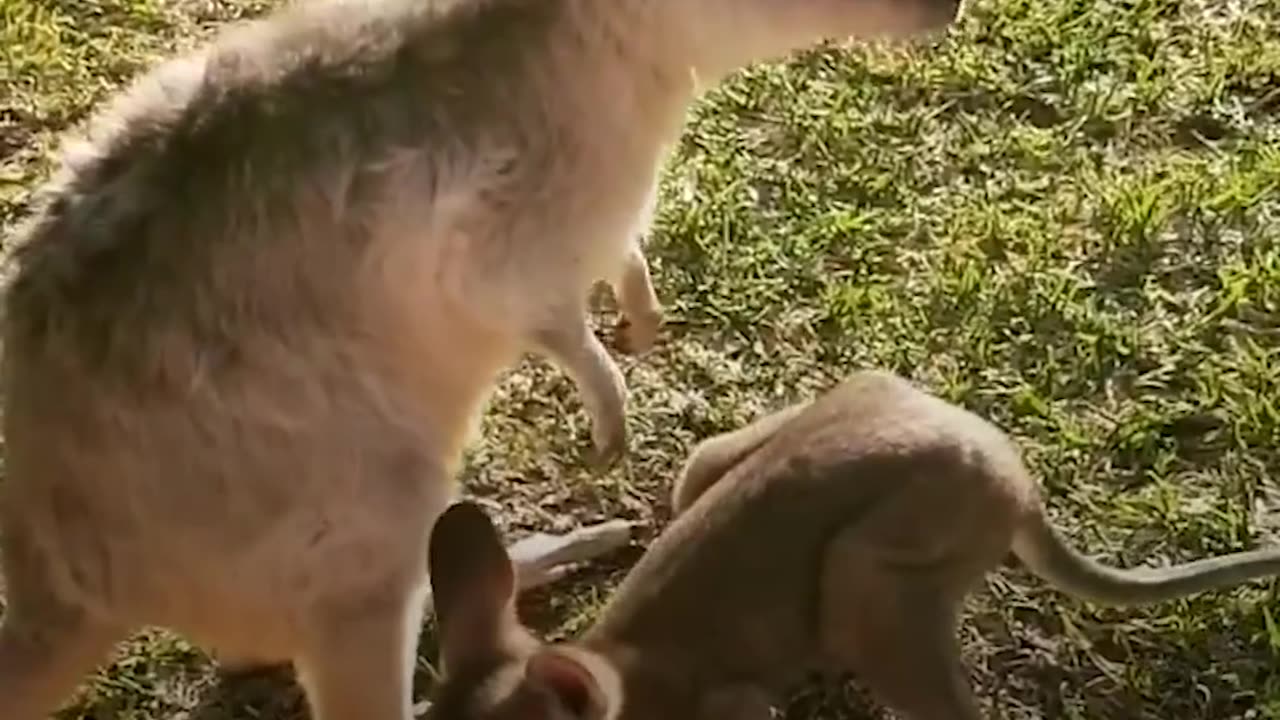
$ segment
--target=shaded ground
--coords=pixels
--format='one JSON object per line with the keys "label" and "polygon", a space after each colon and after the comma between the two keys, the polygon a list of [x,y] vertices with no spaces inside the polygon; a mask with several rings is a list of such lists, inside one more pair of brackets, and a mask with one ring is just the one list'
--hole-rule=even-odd
{"label": "shaded ground", "polygon": [[[650,258],[671,318],[662,349],[640,360],[622,360],[632,391],[633,453],[628,466],[597,482],[577,462],[587,442],[585,417],[567,379],[538,361],[518,367],[500,389],[466,473],[467,492],[496,502],[512,534],[617,515],[664,522],[668,478],[694,440],[821,388],[855,366],[891,367],[992,418],[1017,436],[1046,485],[1055,515],[1077,542],[1110,561],[1160,564],[1279,539],[1280,429],[1280,5],[1269,0],[978,1],[959,31],[929,53],[830,49],[743,73],[696,108],[689,131],[668,172]],[[964,632],[967,659],[983,696],[1003,718],[1187,719],[1280,718],[1280,584],[1264,584],[1137,611],[1103,611],[1061,596],[1014,569],[994,575],[970,605]],[[80,120],[91,103],[157,56],[263,4],[207,0],[2,0],[0,15],[0,223],[11,224],[46,171],[55,134]],[[64,714],[63,718],[286,718],[302,714],[296,693],[281,673],[218,680],[206,658],[177,639],[157,634],[136,638]],[[596,575],[525,599],[529,616],[557,635],[582,626],[631,557]],[[850,684],[802,692],[787,717],[879,717]],[[423,645],[423,687],[432,655],[429,633]]]}

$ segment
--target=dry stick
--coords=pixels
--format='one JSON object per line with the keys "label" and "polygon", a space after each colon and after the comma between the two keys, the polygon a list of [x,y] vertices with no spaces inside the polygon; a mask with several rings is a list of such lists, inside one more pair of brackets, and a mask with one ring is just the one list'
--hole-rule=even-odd
{"label": "dry stick", "polygon": [[527,590],[551,583],[567,575],[575,566],[621,548],[629,542],[636,524],[625,520],[612,520],[607,522],[582,527],[565,534],[538,533],[524,538],[508,547],[508,551],[515,564],[519,590]]}
{"label": "dry stick", "polygon": [[[636,523],[618,519],[596,524],[584,526],[563,534],[537,533],[526,537],[506,547],[516,569],[518,590],[525,591],[546,585],[565,577],[576,566],[623,547],[631,540]],[[428,587],[425,607],[428,613],[434,608],[433,600]]]}

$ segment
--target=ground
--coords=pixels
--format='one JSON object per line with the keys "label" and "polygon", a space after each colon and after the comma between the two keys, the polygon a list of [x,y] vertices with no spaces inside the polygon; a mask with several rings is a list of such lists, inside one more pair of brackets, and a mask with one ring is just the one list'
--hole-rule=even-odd
{"label": "ground", "polygon": [[[977,0],[957,30],[929,48],[829,47],[741,73],[697,105],[678,153],[668,165],[649,257],[670,317],[658,351],[622,362],[631,388],[632,449],[628,465],[598,479],[581,466],[588,424],[571,385],[560,372],[534,359],[513,370],[500,388],[465,471],[466,492],[491,502],[511,536],[616,516],[663,524],[670,479],[693,442],[797,398],[811,396],[856,367],[886,367],[991,418],[1015,436],[1044,484],[1053,515],[1088,553],[1122,564],[1160,564],[1280,540],[1280,181],[1280,4],[1267,0]],[[1280,719],[1280,584],[1270,582],[1137,610],[1106,610],[1077,602],[1012,567],[993,575],[968,605],[963,634],[966,661],[984,702],[1003,718]],[[229,0],[2,0],[0,9],[0,224],[20,218],[29,192],[48,172],[56,138],[105,94],[161,56],[267,4]],[[219,677],[203,654],[176,638],[154,631],[131,641],[64,711],[62,718],[293,718],[304,712],[284,673]],[[583,626],[639,548],[599,571],[525,598],[525,613],[557,638]],[[795,698],[786,717],[880,717],[852,683],[809,687]],[[430,629],[423,640],[420,696],[429,685],[433,653]]]}

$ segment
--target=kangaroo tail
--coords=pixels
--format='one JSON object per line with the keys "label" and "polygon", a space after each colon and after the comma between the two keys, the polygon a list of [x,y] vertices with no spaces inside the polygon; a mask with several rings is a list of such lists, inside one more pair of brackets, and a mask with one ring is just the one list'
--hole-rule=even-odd
{"label": "kangaroo tail", "polygon": [[1116,606],[1138,605],[1159,602],[1191,595],[1204,591],[1238,585],[1257,578],[1280,575],[1280,546],[1213,557],[1164,568],[1121,569],[1100,564],[1077,551],[1050,523],[1042,511],[1032,514],[1016,531],[1012,548],[1015,555],[1037,576],[1065,592],[1095,603]]}

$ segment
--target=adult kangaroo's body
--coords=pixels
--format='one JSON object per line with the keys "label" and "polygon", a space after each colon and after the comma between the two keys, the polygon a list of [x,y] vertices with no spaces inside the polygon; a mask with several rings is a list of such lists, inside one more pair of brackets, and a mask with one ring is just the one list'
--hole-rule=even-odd
{"label": "adult kangaroo's body", "polygon": [[334,0],[302,3],[228,31],[211,44],[148,72],[95,116],[19,231],[18,267],[3,302],[5,477],[0,487],[0,549],[8,594],[0,635],[0,718],[32,720],[51,710],[120,638],[141,625],[164,625],[236,660],[294,660],[319,720],[406,720],[414,646],[421,614],[428,530],[452,494],[451,474],[496,376],[528,348],[548,354],[574,375],[584,394],[601,460],[617,456],[625,445],[624,382],[585,318],[589,285],[603,277],[619,290],[625,345],[639,351],[651,342],[661,316],[639,241],[664,149],[677,137],[698,76],[710,81],[735,67],[829,37],[942,27],[957,11],[950,0]]}

